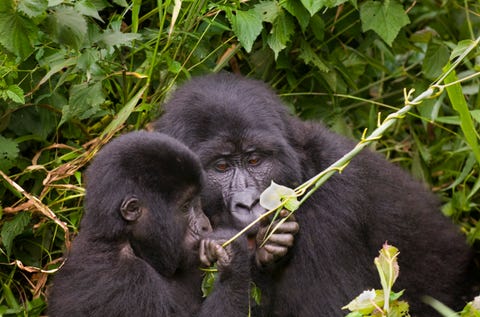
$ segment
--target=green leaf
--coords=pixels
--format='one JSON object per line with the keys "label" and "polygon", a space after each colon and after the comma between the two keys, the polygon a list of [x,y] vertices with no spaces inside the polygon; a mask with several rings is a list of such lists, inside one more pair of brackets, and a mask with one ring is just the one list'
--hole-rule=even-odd
{"label": "green leaf", "polygon": [[77,11],[83,15],[92,17],[102,22],[104,22],[102,18],[100,16],[95,6],[91,1],[87,0],[83,0],[75,3],[75,8]]}
{"label": "green leaf", "polygon": [[8,51],[25,60],[33,51],[32,41],[36,39],[38,35],[38,29],[32,21],[16,13],[0,13],[0,44],[4,46]]}
{"label": "green leaf", "polygon": [[[447,93],[451,103],[455,111],[459,114],[460,120],[460,125],[464,135],[466,143],[470,146],[476,158],[477,162],[480,162],[480,149],[478,145],[478,137],[467,103],[463,94],[461,84],[457,83],[446,87]],[[449,84],[458,80],[455,71],[452,70],[449,74],[444,80],[445,84]],[[448,69],[449,65],[444,68]]]}
{"label": "green leaf", "polygon": [[422,64],[422,70],[426,78],[431,80],[435,79],[442,74],[442,68],[448,63],[450,53],[447,47],[444,45],[433,42],[430,42],[428,46],[426,51],[424,60]]}
{"label": "green leaf", "polygon": [[14,163],[18,156],[19,152],[18,144],[14,140],[4,137],[0,135],[0,170],[7,172],[10,168],[14,166]]}
{"label": "green leaf", "polygon": [[104,32],[98,39],[102,46],[106,48],[109,48],[113,46],[130,46],[133,41],[141,38],[141,34],[131,33],[123,33],[118,30],[113,30],[109,29]]}
{"label": "green leaf", "polygon": [[113,3],[117,4],[125,8],[127,8],[129,5],[127,1],[125,0],[113,0]]}
{"label": "green leaf", "polygon": [[262,20],[261,16],[256,10],[252,9],[253,10],[244,11],[238,10],[234,15],[231,11],[227,11],[227,15],[230,22],[233,30],[240,42],[247,52],[250,52],[252,48],[254,42],[263,29]]}
{"label": "green leaf", "polygon": [[293,16],[296,18],[302,30],[302,32],[306,32],[305,31],[308,26],[310,19],[310,15],[309,13],[304,6],[299,3],[298,0],[287,0],[281,2],[281,6],[286,10]]}
{"label": "green leaf", "polygon": [[450,61],[463,54],[474,42],[473,40],[463,40],[458,42],[456,47],[452,50],[450,57]]}
{"label": "green leaf", "polygon": [[53,11],[49,16],[48,23],[49,23],[50,31],[55,38],[62,44],[69,46],[76,49],[80,48],[87,34],[87,24],[85,18],[74,9],[66,6],[60,6]]}
{"label": "green leaf", "polygon": [[14,238],[22,233],[29,222],[31,217],[30,213],[24,212],[20,212],[11,220],[4,223],[2,227],[1,234],[2,242],[7,252],[7,257],[10,257],[12,247]]}
{"label": "green leaf", "polygon": [[261,301],[261,297],[262,293],[261,290],[255,283],[251,282],[251,286],[250,293],[251,297],[255,302],[258,305],[260,305]]}
{"label": "green leaf", "polygon": [[372,30],[380,36],[387,44],[391,46],[393,41],[396,37],[403,26],[407,25],[410,21],[401,4],[394,0],[384,1],[377,1],[369,0],[360,5],[360,17],[362,24],[362,28],[364,32]]}
{"label": "green leaf", "polygon": [[32,18],[37,17],[43,14],[44,14],[47,9],[48,5],[48,0],[20,0],[18,3],[18,11],[19,11]]}
{"label": "green leaf", "polygon": [[9,85],[6,91],[6,95],[13,101],[17,103],[23,104],[25,103],[24,94],[23,90],[17,85]]}
{"label": "green leaf", "polygon": [[254,10],[258,12],[258,14],[262,17],[262,21],[266,22],[273,23],[281,11],[281,9],[276,1],[261,1],[260,3],[254,6]]}
{"label": "green leaf", "polygon": [[278,57],[278,53],[284,49],[291,36],[294,32],[294,26],[293,19],[282,10],[278,15],[273,24],[272,29],[268,37],[267,42],[270,48],[274,51],[275,59]]}
{"label": "green leaf", "polygon": [[84,119],[89,118],[101,111],[99,106],[106,100],[102,90],[101,82],[97,82],[97,83],[90,85],[86,83],[75,85],[71,88],[69,101],[69,105],[62,108],[62,117],[59,126],[65,122],[73,118]]}
{"label": "green leaf", "polygon": [[311,16],[312,16],[316,13],[321,9],[323,5],[323,1],[319,0],[301,0],[301,2],[306,9],[307,9]]}
{"label": "green leaf", "polygon": [[324,72],[328,72],[329,70],[328,66],[322,60],[319,55],[317,55],[308,42],[302,39],[301,46],[301,51],[299,57],[301,59],[307,64],[311,64],[318,68],[320,70]]}

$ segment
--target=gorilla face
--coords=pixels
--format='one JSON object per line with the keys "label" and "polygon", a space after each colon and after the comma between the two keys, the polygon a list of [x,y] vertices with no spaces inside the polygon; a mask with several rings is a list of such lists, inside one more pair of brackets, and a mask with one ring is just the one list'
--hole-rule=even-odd
{"label": "gorilla face", "polygon": [[[200,203],[200,194],[204,176],[199,160],[192,152],[179,142],[165,135],[145,132],[133,132],[115,139],[101,150],[87,171],[87,186],[86,213],[82,223],[82,232],[86,232],[94,237],[98,236],[104,239],[120,241],[131,248],[136,256],[143,259],[164,275],[171,274],[179,267],[196,260],[199,243],[202,236],[212,231],[209,220],[203,212]],[[100,231],[98,223],[104,223]]]}
{"label": "gorilla face", "polygon": [[259,197],[262,191],[269,186],[271,181],[293,187],[301,182],[301,169],[297,152],[290,143],[289,117],[278,98],[269,90],[257,82],[231,75],[223,76],[211,75],[216,80],[190,81],[176,91],[169,103],[165,104],[166,112],[152,127],[170,135],[185,143],[199,156],[207,177],[205,189],[202,195],[204,209],[215,227],[225,225],[240,229],[252,222],[265,211],[259,204]]}

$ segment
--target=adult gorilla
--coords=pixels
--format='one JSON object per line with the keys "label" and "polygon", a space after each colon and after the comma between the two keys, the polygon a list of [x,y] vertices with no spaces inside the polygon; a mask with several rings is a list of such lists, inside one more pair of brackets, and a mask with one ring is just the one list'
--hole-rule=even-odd
{"label": "adult gorilla", "polygon": [[[341,308],[363,290],[374,287],[379,288],[377,272],[372,262],[385,240],[402,251],[399,259],[401,271],[395,290],[406,289],[406,298],[410,303],[413,316],[432,316],[431,311],[420,301],[421,295],[429,295],[449,305],[462,304],[460,296],[464,289],[467,267],[470,260],[470,251],[456,227],[440,213],[438,200],[421,184],[413,180],[407,173],[373,153],[365,151],[353,159],[344,172],[331,178],[295,213],[301,229],[288,256],[280,261],[272,273],[273,292],[270,299],[266,299],[267,316],[342,316]],[[294,188],[324,169],[350,150],[355,144],[329,131],[320,123],[304,122],[289,114],[275,93],[263,83],[226,73],[195,78],[178,89],[165,106],[165,113],[152,127],[184,142],[199,155],[207,175],[206,191],[202,195],[203,206],[214,227],[225,226],[239,229],[265,211],[258,204],[258,196],[272,181]]]}
{"label": "adult gorilla", "polygon": [[[211,232],[210,222],[200,208],[198,195],[201,189],[202,169],[197,157],[181,143],[165,135],[145,132],[133,132],[115,139],[101,150],[87,170],[86,211],[81,223],[79,236],[75,239],[65,264],[55,276],[49,298],[49,316],[188,316],[246,316],[248,312],[248,297],[250,274],[246,247],[240,246],[222,248],[215,236],[201,240],[202,236]],[[203,302],[200,290],[201,274],[198,268],[200,264],[199,257],[207,266],[216,260],[220,278],[216,282],[213,293]]]}

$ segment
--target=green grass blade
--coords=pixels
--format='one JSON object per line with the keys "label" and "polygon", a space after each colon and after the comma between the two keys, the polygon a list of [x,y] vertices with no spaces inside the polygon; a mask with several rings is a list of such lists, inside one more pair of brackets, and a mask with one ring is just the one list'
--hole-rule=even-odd
{"label": "green grass blade", "polygon": [[447,94],[454,109],[459,115],[460,119],[460,125],[465,137],[465,140],[472,150],[478,163],[480,164],[480,149],[478,145],[478,138],[472,117],[470,114],[468,106],[464,96],[462,90],[460,83],[455,83],[449,86],[448,84],[452,83],[458,80],[455,71],[451,71],[445,78],[444,81],[446,85]]}

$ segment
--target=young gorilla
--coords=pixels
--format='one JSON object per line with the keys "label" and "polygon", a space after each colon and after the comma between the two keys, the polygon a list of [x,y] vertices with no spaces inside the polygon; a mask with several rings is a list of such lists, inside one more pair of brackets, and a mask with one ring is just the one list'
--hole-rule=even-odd
{"label": "young gorilla", "polygon": [[[247,250],[240,245],[223,249],[214,235],[207,239],[200,239],[211,232],[210,223],[201,209],[198,194],[201,190],[202,172],[198,158],[180,142],[159,133],[133,132],[117,138],[108,144],[99,152],[87,171],[86,208],[79,235],[74,241],[66,262],[54,278],[49,299],[49,313],[50,317],[63,316],[246,316],[248,312],[248,295],[250,279]],[[212,294],[203,302],[200,288],[201,278],[199,258],[207,265],[217,261],[219,275]],[[224,232],[220,240],[231,236],[232,232]]]}
{"label": "young gorilla", "polygon": [[[346,313],[340,309],[363,290],[381,287],[373,261],[385,240],[399,248],[400,275],[394,290],[406,289],[404,298],[410,302],[412,316],[433,316],[432,310],[420,301],[423,295],[429,295],[449,305],[463,305],[460,295],[464,292],[471,255],[464,238],[450,221],[441,215],[438,199],[421,184],[415,181],[405,172],[374,153],[365,151],[354,158],[342,174],[337,174],[325,183],[295,214],[301,228],[287,256],[276,262],[267,284],[257,283],[265,293],[262,297],[266,316],[341,316]],[[182,141],[199,155],[207,176],[207,184],[202,195],[202,203],[213,226],[240,229],[264,212],[258,201],[259,195],[272,181],[294,188],[327,167],[353,148],[354,143],[328,131],[321,123],[304,122],[289,114],[275,93],[263,83],[230,74],[222,73],[195,78],[178,89],[164,108],[166,113],[151,126]],[[275,257],[262,262],[275,262],[276,252],[269,252]],[[289,247],[280,238],[279,247]]]}

